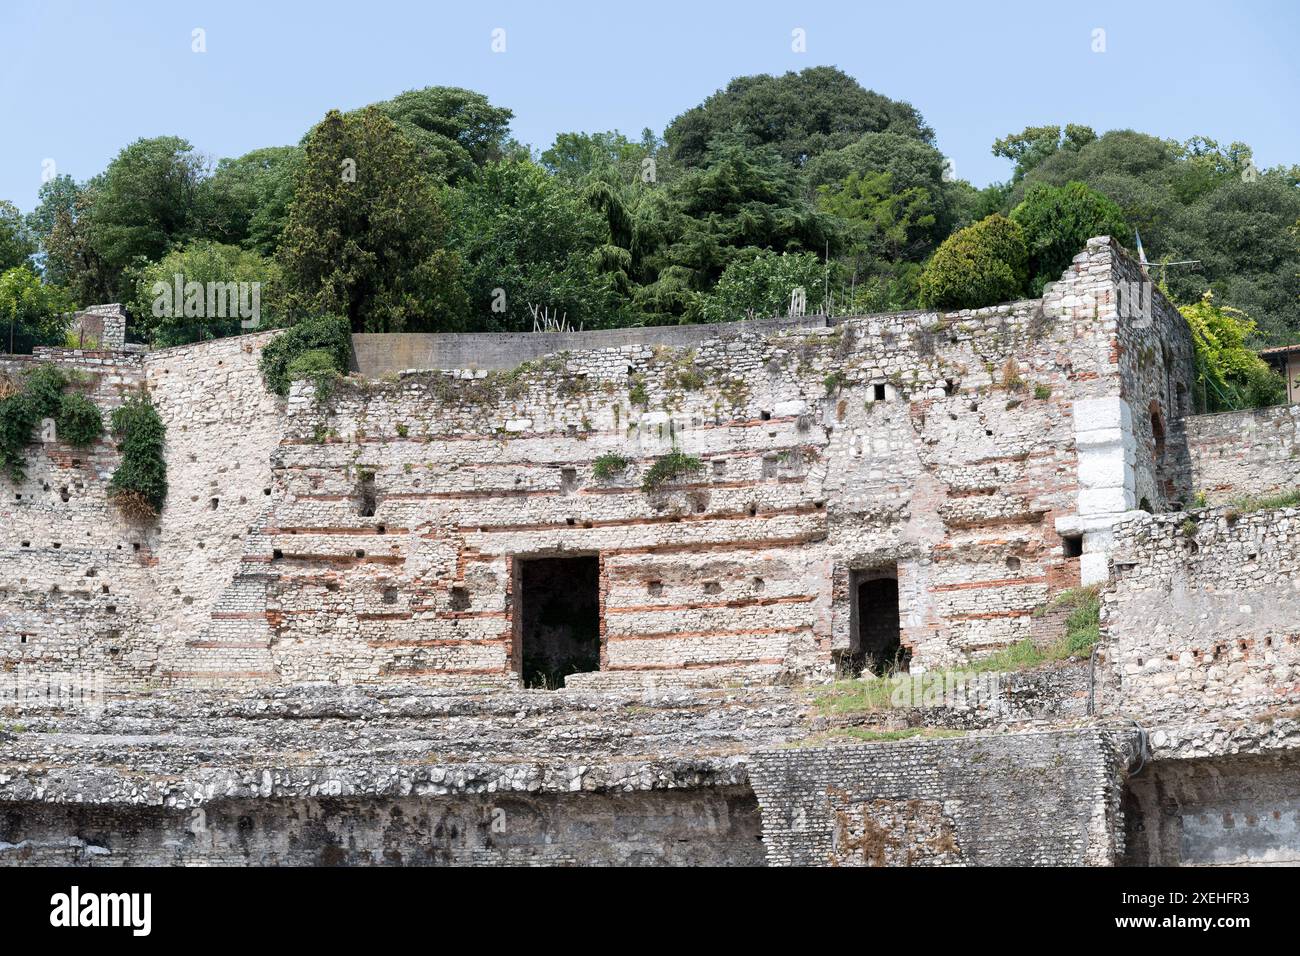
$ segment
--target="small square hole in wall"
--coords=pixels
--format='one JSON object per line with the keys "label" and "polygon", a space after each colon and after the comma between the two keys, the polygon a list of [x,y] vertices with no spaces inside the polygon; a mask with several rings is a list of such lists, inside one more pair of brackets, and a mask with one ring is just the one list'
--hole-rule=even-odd
{"label": "small square hole in wall", "polygon": [[703,590],[706,595],[716,595],[721,593],[722,588],[719,582],[713,581],[705,582]]}
{"label": "small square hole in wall", "polygon": [[215,497],[210,499],[209,506],[211,510],[217,510],[219,506],[219,498]]}
{"label": "small square hole in wall", "polygon": [[761,420],[766,421],[770,420],[772,416],[771,412],[766,410],[760,411],[760,416]]}
{"label": "small square hole in wall", "polygon": [[397,589],[393,587],[387,587],[382,590],[381,600],[385,605],[393,605],[397,603]]}
{"label": "small square hole in wall", "polygon": [[661,596],[664,591],[664,584],[660,581],[650,581],[647,585],[647,591],[650,596]]}
{"label": "small square hole in wall", "polygon": [[459,586],[454,586],[450,588],[449,599],[449,605],[451,610],[456,611],[462,611],[470,609],[470,597],[467,589]]}
{"label": "small square hole in wall", "polygon": [[1081,556],[1083,552],[1083,536],[1081,535],[1062,535],[1062,539],[1063,553],[1066,558],[1076,558]]}
{"label": "small square hole in wall", "polygon": [[873,384],[873,401],[884,401],[886,398],[886,387],[884,383]]}

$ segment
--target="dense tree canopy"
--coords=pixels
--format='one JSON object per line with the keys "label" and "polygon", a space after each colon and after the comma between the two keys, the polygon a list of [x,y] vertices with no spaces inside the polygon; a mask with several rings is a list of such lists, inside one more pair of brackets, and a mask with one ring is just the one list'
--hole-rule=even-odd
{"label": "dense tree canopy", "polygon": [[1092,237],[1106,235],[1122,238],[1128,232],[1122,213],[1118,206],[1103,195],[1081,183],[1071,182],[1060,188],[1040,183],[1035,183],[1026,191],[1024,199],[1011,211],[1010,218],[1023,228],[1028,251],[1032,294],[1039,295],[1047,282],[1055,281]]}
{"label": "dense tree canopy", "polygon": [[856,80],[834,67],[822,66],[776,76],[764,74],[734,78],[726,87],[672,121],[664,134],[674,159],[688,166],[706,165],[715,140],[720,139],[749,147],[770,146],[786,161],[798,167],[821,153],[847,146],[866,132],[892,132],[930,144],[934,135],[913,106],[863,88]]}
{"label": "dense tree canopy", "polygon": [[513,113],[508,109],[493,106],[485,96],[473,91],[452,87],[429,87],[408,91],[374,106],[393,120],[415,147],[427,171],[440,181],[454,183],[471,176],[477,167],[499,159],[508,147],[507,132]]}
{"label": "dense tree canopy", "polygon": [[221,160],[210,178],[203,181],[198,192],[196,206],[197,233],[205,238],[250,249],[264,255],[273,255],[278,248],[294,193],[297,169],[303,153],[299,147],[271,147],[255,150],[238,158]]}
{"label": "dense tree canopy", "polygon": [[1007,180],[979,188],[957,178],[916,108],[867,89],[835,67],[737,78],[673,120],[662,134],[566,131],[534,153],[510,137],[511,111],[472,90],[426,86],[349,113],[331,112],[296,145],[272,146],[212,162],[179,137],[139,138],[86,182],[59,175],[42,185],[37,208],[25,218],[0,201],[0,263],[20,350],[60,336],[59,311],[97,302],[124,301],[129,311],[128,335],[159,345],[240,332],[239,322],[154,313],[156,284],[180,274],[189,283],[258,282],[263,323],[338,315],[355,330],[531,329],[534,309],[589,327],[724,320],[789,310],[792,290],[804,287],[808,308],[837,314],[986,305],[1039,293],[1093,235],[1108,233],[1131,245],[1139,231],[1156,277],[1205,329],[1238,336],[1242,348],[1300,340],[1300,167],[1255,170],[1249,146],[1196,137],[1181,143],[1129,130],[1103,132],[1075,124],[1032,126],[997,139],[991,150],[1010,164]]}
{"label": "dense tree canopy", "polygon": [[[255,326],[244,323],[256,321],[258,327],[279,325],[283,319],[281,274],[277,264],[253,251],[208,240],[198,240],[173,249],[156,262],[144,263],[128,271],[128,306],[137,323],[137,331],[162,348],[212,338],[238,334]],[[201,310],[195,308],[194,295],[175,295],[176,276],[182,277],[182,283],[197,283],[204,288]],[[222,299],[214,291],[211,309],[207,294],[208,283],[234,286],[220,290]]]}
{"label": "dense tree canopy", "polygon": [[448,195],[448,209],[453,226],[452,247],[461,255],[475,328],[526,331],[533,328],[533,309],[545,308],[577,328],[619,324],[622,309],[615,276],[604,268],[610,237],[607,221],[576,192],[529,160],[505,160],[486,166],[474,180]]}
{"label": "dense tree canopy", "polygon": [[36,251],[36,243],[30,232],[27,222],[14,204],[0,199],[0,272],[25,264]]}

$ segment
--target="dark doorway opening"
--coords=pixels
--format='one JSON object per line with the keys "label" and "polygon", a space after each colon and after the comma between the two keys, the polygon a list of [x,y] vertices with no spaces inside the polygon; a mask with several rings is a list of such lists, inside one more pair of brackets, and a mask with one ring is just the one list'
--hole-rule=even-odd
{"label": "dark doorway opening", "polygon": [[562,687],[567,675],[600,670],[599,597],[599,560],[593,555],[577,557],[548,557],[524,558],[517,561],[519,613],[517,628],[522,677],[525,687],[552,689]]}
{"label": "dark doorway opening", "polygon": [[879,675],[908,671],[911,652],[902,646],[898,582],[896,572],[892,569],[857,571],[852,573],[852,643],[848,665],[855,676],[868,672]]}

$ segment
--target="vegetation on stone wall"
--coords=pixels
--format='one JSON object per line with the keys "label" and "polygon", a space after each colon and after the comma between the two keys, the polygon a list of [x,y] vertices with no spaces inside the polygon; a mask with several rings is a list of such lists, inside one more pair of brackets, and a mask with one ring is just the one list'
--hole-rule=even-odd
{"label": "vegetation on stone wall", "polygon": [[642,490],[648,492],[656,490],[667,483],[703,470],[703,463],[698,457],[686,454],[682,450],[674,448],[669,454],[657,459],[643,477]]}
{"label": "vegetation on stone wall", "polygon": [[58,440],[77,446],[89,445],[99,438],[103,430],[102,416],[94,403],[80,392],[69,390],[71,382],[69,375],[51,364],[41,364],[23,374],[17,382],[9,381],[0,391],[0,466],[12,481],[19,482],[25,477],[27,449],[43,419],[55,421],[55,435]]}
{"label": "vegetation on stone wall", "polygon": [[164,451],[166,427],[148,396],[133,396],[112,413],[111,430],[118,443],[121,460],[110,480],[110,494],[125,516],[134,520],[146,520],[157,515],[162,508],[168,492]]}
{"label": "vegetation on stone wall", "polygon": [[598,456],[593,463],[592,471],[594,476],[599,480],[609,480],[625,472],[631,466],[631,460],[622,455],[610,452]]}
{"label": "vegetation on stone wall", "polygon": [[351,351],[349,325],[346,319],[334,315],[301,321],[276,337],[263,348],[259,366],[268,389],[285,397],[294,378],[305,378],[317,383],[332,371],[336,375],[347,373]]}

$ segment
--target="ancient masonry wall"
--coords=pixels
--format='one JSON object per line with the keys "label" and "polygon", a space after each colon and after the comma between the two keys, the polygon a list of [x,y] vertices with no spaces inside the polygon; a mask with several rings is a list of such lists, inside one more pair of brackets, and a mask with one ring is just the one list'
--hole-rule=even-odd
{"label": "ancient masonry wall", "polygon": [[1228,507],[1180,514],[1136,516],[1116,528],[1112,586],[1103,593],[1102,619],[1107,676],[1103,707],[1109,712],[1141,719],[1147,726],[1173,726],[1209,721],[1230,727],[1234,721],[1269,721],[1280,716],[1296,717],[1295,702],[1300,686],[1300,509],[1240,513]]}
{"label": "ancient masonry wall", "polygon": [[[260,350],[273,332],[143,354],[50,350],[0,361],[0,373],[16,378],[38,362],[50,361],[79,374],[75,387],[84,390],[102,410],[107,432],[94,446],[81,450],[57,441],[33,448],[27,459],[27,479],[17,484],[6,481],[0,515],[5,527],[0,565],[0,660],[11,675],[79,672],[114,685],[137,686],[165,680],[169,660],[199,638],[213,616],[213,601],[234,579],[249,528],[268,507],[272,454],[279,441],[284,405],[266,392],[256,365]],[[167,427],[168,501],[159,520],[143,524],[125,520],[110,500],[108,483],[119,459],[107,427],[111,413],[126,397],[148,391]]]}
{"label": "ancient masonry wall", "polygon": [[[19,645],[10,601],[4,605],[4,655],[12,666],[104,666],[113,681],[240,684],[321,680],[499,685],[517,680],[516,560],[545,553],[600,556],[601,671],[569,680],[589,686],[776,678],[827,671],[836,655],[850,650],[855,571],[898,576],[902,638],[917,670],[950,664],[1035,635],[1034,609],[1105,565],[1110,525],[1142,499],[1159,511],[1182,487],[1162,479],[1161,456],[1132,407],[1159,408],[1189,371],[1180,331],[1157,295],[1153,320],[1132,322],[1120,308],[1121,280],[1136,270],[1109,239],[1094,240],[1042,299],[972,311],[851,318],[821,328],[729,326],[689,347],[630,345],[553,355],[506,370],[433,372],[340,383],[328,397],[297,384],[286,406],[265,392],[255,366],[267,333],[122,359],[133,380],[147,382],[168,426],[169,502],[153,527],[128,529],[104,504],[112,443],[102,442],[103,471],[85,484],[85,514],[52,501],[14,500],[12,517],[34,543],[3,574],[41,582],[25,598],[40,622]],[[51,528],[63,522],[91,535],[100,551],[137,578],[108,661],[101,636],[49,608],[78,572],[53,548]],[[675,449],[699,459],[703,467],[649,491],[641,489],[646,472]],[[64,621],[68,637],[51,647],[47,622]],[[1165,455],[1182,433],[1165,423]],[[1082,559],[1069,550],[1068,534],[1082,536]],[[628,462],[599,477],[596,462]],[[33,483],[52,461],[34,461]]]}
{"label": "ancient masonry wall", "polygon": [[1136,758],[1137,734],[1123,731],[1085,730],[941,739],[894,746],[845,746],[764,751],[751,757],[750,778],[761,808],[768,865],[915,866],[974,865],[1113,865],[1125,850],[1120,804],[1125,774]]}
{"label": "ancient masonry wall", "polygon": [[1196,492],[1203,493],[1208,504],[1225,504],[1245,496],[1266,496],[1300,489],[1300,404],[1188,417],[1187,436],[1193,484]]}
{"label": "ancient masonry wall", "polygon": [[0,843],[0,865],[220,865],[224,866],[447,865],[664,865],[751,866],[764,864],[758,807],[748,787],[704,787],[688,790],[598,794],[534,794],[433,796],[214,801],[201,809],[41,804],[18,804],[6,807]]}

